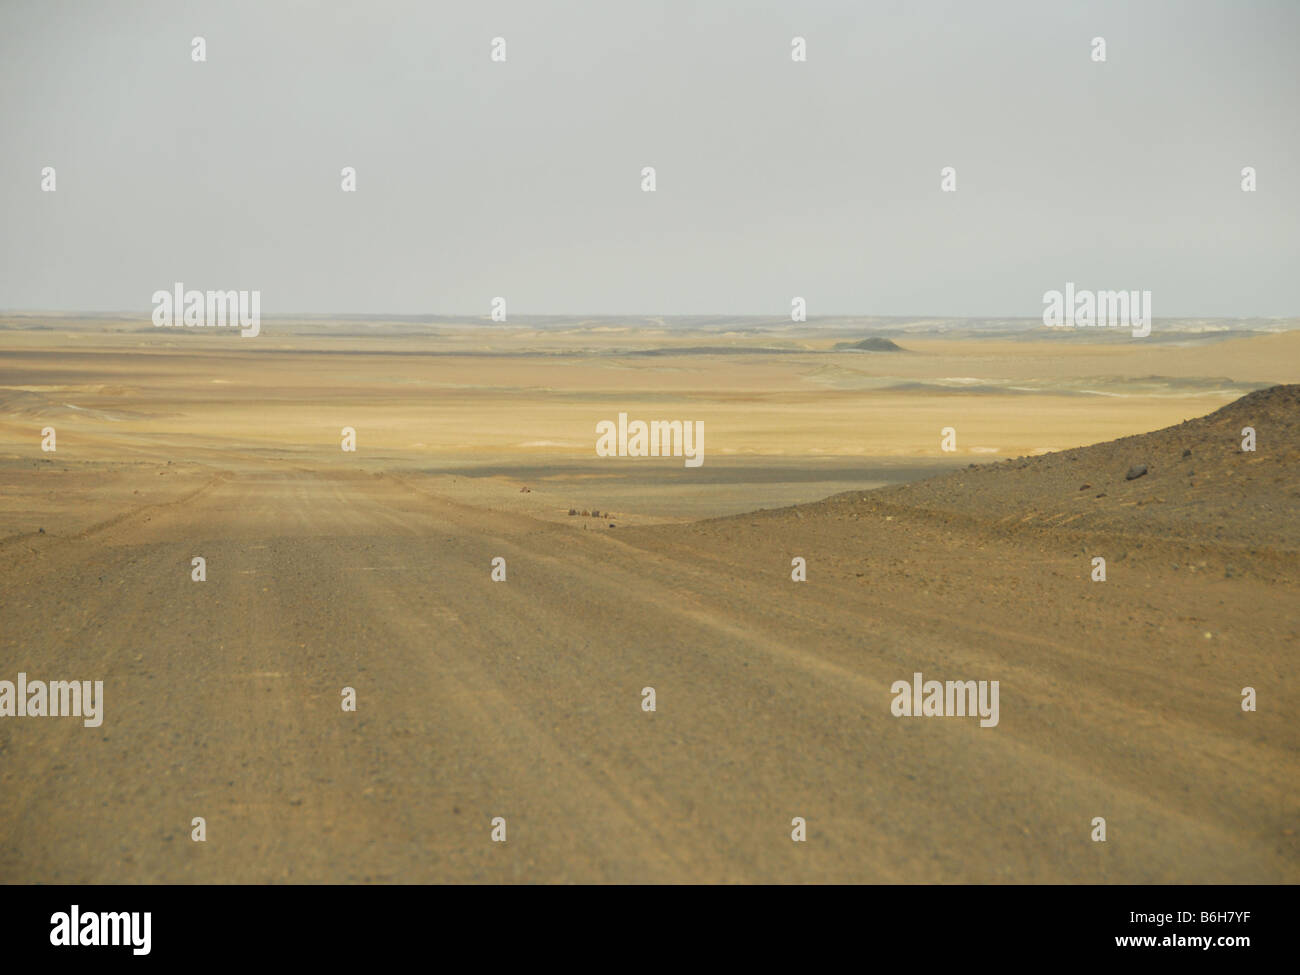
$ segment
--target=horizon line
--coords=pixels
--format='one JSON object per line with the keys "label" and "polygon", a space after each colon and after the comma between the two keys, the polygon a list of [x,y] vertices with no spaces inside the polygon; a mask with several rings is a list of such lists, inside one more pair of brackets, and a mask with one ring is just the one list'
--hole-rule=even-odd
{"label": "horizon line", "polygon": [[[964,315],[847,313],[809,315],[805,321],[795,322],[785,317],[760,313],[696,312],[662,313],[632,312],[552,312],[512,313],[511,319],[596,319],[609,318],[678,319],[753,319],[775,321],[793,325],[804,325],[819,321],[851,319],[880,319],[914,321],[1016,321],[1041,322],[1041,315],[968,314]],[[513,321],[493,322],[489,314],[439,313],[294,311],[263,313],[258,317],[262,320],[275,319],[444,320],[472,321],[507,326]],[[41,316],[136,319],[151,321],[152,312],[139,310],[35,309],[0,309],[0,317]],[[1152,321],[1277,321],[1300,320],[1300,312],[1288,315],[1198,315],[1194,314],[1153,316]]]}

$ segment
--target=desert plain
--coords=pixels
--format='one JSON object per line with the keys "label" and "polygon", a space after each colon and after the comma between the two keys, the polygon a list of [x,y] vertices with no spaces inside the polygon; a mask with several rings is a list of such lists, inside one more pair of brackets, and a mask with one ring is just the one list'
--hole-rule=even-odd
{"label": "desert plain", "polygon": [[[1283,328],[1063,337],[1025,330],[601,318],[511,324],[297,319],[266,322],[259,337],[151,328],[147,320],[10,315],[0,326],[0,680],[103,680],[103,723],[91,728],[75,717],[0,717],[0,880],[8,883],[479,882],[1293,883],[1300,879],[1300,732],[1295,657],[1300,570],[1300,332]],[[704,422],[704,460],[596,456],[596,424],[618,417]],[[924,679],[999,681],[1000,719],[895,716],[892,685]],[[845,347],[879,332],[898,348],[884,352]]]}

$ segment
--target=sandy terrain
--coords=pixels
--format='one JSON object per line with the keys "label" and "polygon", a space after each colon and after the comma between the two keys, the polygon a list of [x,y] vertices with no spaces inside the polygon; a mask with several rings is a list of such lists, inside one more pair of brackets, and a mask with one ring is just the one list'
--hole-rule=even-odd
{"label": "sandy terrain", "polygon": [[[103,679],[106,719],[94,729],[73,718],[0,718],[0,881],[15,882],[813,881],[1150,883],[1300,882],[1300,739],[1294,659],[1300,540],[1296,514],[1300,411],[1296,387],[1239,398],[1257,386],[1300,381],[1300,332],[1171,347],[899,338],[906,354],[834,353],[830,337],[790,351],[694,352],[641,356],[636,349],[713,346],[718,341],[618,332],[602,336],[465,332],[378,340],[266,334],[264,345],[126,329],[0,332],[0,679]],[[647,417],[705,420],[706,464],[595,457],[593,425],[622,411]],[[918,671],[936,679],[999,680],[1001,722],[893,717],[890,684]],[[940,427],[957,427],[957,452],[939,451]],[[356,454],[338,449],[343,425],[358,429]],[[494,816],[508,819],[508,843],[489,841]],[[1257,428],[1258,451],[1240,452],[1243,425]],[[1107,582],[1089,580],[1091,557],[1107,558]],[[790,842],[794,816],[807,818],[808,843]],[[207,582],[191,582],[191,557],[207,558]],[[44,425],[57,428],[57,452],[39,450]],[[342,687],[357,688],[357,713],[340,710]],[[793,557],[807,558],[808,582],[790,581]],[[206,817],[207,842],[190,841],[192,817]],[[1257,689],[1259,711],[1241,711],[1242,687]],[[1107,818],[1107,842],[1089,840],[1094,816]],[[491,582],[490,562],[505,557],[508,581]],[[645,686],[657,690],[657,712],[640,709]]]}

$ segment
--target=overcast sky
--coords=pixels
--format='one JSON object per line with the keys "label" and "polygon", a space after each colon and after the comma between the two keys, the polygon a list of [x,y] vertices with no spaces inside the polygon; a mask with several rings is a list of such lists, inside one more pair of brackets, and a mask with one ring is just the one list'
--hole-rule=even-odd
{"label": "overcast sky", "polygon": [[[1155,316],[1296,316],[1300,251],[1300,2],[869,2],[861,0],[766,2],[386,2],[2,0],[0,17],[0,309],[150,311],[152,293],[180,281],[196,289],[261,289],[263,312],[487,314],[492,297],[505,296],[510,314],[788,314],[793,295],[806,297],[809,315],[1040,316],[1043,292],[1073,280],[1079,288],[1151,290]],[[941,167],[957,168],[957,193],[940,193]],[[357,168],[358,192],[340,192],[341,167]],[[1241,192],[1241,167],[1257,167],[1258,192]],[[641,167],[657,168],[657,192],[641,192]],[[807,63],[790,60],[793,36],[807,38]],[[207,63],[190,60],[193,36],[207,39]],[[57,192],[41,192],[42,167],[56,167]],[[507,62],[489,60],[494,36],[506,38]],[[1107,62],[1091,61],[1092,37],[1105,37]]]}

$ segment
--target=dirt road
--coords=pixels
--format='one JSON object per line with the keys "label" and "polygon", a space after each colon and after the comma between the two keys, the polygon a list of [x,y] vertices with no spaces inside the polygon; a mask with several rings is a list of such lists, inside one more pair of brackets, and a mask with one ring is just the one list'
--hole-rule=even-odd
{"label": "dirt road", "polygon": [[[148,505],[76,536],[29,538],[4,550],[0,679],[104,679],[104,724],[90,729],[74,718],[13,718],[0,722],[0,880],[8,882],[870,881],[1293,882],[1299,879],[1292,583],[1180,576],[1153,556],[1140,576],[1116,564],[1105,587],[1089,583],[1087,553],[1049,542],[1023,543],[867,502],[828,515],[815,506],[690,525],[595,532],[460,504],[431,495],[417,477],[300,470],[195,475],[181,502]],[[894,718],[889,685],[917,671],[936,679],[1000,680],[1001,720]],[[1261,710],[1241,712],[1240,687],[1258,686]],[[792,557],[808,558],[808,582],[791,582]],[[792,818],[806,818],[808,842],[791,842]],[[207,582],[191,581],[191,557],[206,558]],[[491,842],[492,818],[506,818],[507,842]],[[1090,841],[1096,816],[1107,819],[1107,842]],[[193,817],[206,819],[207,841],[190,840]],[[342,688],[356,688],[357,712],[341,709]],[[492,558],[506,559],[506,582],[491,581]],[[644,687],[655,688],[657,711],[641,710]]]}

